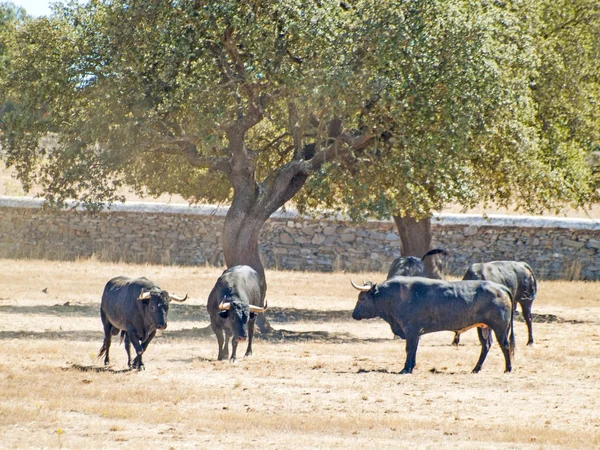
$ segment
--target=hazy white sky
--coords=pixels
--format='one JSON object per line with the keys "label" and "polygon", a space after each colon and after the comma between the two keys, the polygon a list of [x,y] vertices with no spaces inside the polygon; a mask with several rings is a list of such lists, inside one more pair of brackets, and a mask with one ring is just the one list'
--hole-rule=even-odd
{"label": "hazy white sky", "polygon": [[51,0],[8,0],[16,5],[24,8],[28,14],[32,16],[37,17],[50,14],[50,4],[55,2]]}

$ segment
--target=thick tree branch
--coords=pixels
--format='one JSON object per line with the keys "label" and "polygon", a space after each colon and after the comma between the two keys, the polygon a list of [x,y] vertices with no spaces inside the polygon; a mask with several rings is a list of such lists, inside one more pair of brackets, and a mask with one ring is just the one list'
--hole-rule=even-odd
{"label": "thick tree branch", "polygon": [[311,160],[305,162],[305,170],[309,173],[316,171],[325,163],[331,161],[348,153],[361,150],[373,144],[375,137],[369,133],[358,137],[352,136],[346,133],[342,133],[326,148],[316,153]]}
{"label": "thick tree branch", "polygon": [[185,157],[190,165],[197,168],[203,168],[229,173],[230,168],[228,159],[204,156],[200,155],[195,144],[191,143],[189,139],[183,138],[177,138],[168,140],[153,147],[148,148],[147,152],[176,155]]}

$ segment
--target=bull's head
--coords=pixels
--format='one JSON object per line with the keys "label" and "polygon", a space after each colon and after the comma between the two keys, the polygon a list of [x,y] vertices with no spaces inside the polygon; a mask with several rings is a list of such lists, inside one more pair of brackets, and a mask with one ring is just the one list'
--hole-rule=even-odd
{"label": "bull's head", "polygon": [[351,279],[351,283],[354,288],[360,291],[358,299],[352,315],[353,319],[357,320],[373,318],[378,316],[374,304],[373,296],[376,286],[371,282],[363,282],[362,286],[357,285]]}
{"label": "bull's head", "polygon": [[138,298],[139,301],[143,302],[143,308],[144,321],[149,324],[153,324],[157,329],[162,330],[166,329],[167,325],[167,317],[170,300],[181,302],[187,300],[187,294],[183,297],[171,295],[166,291],[157,288],[153,288],[148,290],[142,289]]}
{"label": "bull's head", "polygon": [[227,300],[225,296],[218,307],[221,312],[218,314],[223,318],[229,320],[231,324],[231,328],[233,332],[233,339],[240,341],[245,341],[247,338],[247,325],[249,320],[254,320],[257,313],[264,313],[268,306],[260,307],[253,305],[235,299]]}

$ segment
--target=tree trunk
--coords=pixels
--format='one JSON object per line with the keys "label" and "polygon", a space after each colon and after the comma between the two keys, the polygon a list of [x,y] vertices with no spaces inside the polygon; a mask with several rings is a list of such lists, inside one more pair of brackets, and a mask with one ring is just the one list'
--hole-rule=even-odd
{"label": "tree trunk", "polygon": [[[259,275],[261,284],[261,302],[258,306],[264,306],[264,301],[266,294],[267,287],[264,267],[260,258],[259,252],[258,241],[261,229],[266,220],[258,215],[246,211],[242,208],[236,207],[235,201],[230,208],[226,217],[223,230],[222,243],[224,253],[225,263],[228,268],[238,265],[248,265],[257,271]],[[256,324],[261,333],[265,334],[274,330],[266,318],[264,314],[259,314],[256,320]]]}
{"label": "tree trunk", "polygon": [[[410,217],[392,216],[395,222],[397,227],[401,243],[401,250],[402,256],[415,256],[421,259],[431,248],[432,235],[431,230],[431,218],[419,220]],[[436,256],[431,257],[427,257],[424,261],[427,273],[430,278],[441,279],[441,271],[436,262]]]}

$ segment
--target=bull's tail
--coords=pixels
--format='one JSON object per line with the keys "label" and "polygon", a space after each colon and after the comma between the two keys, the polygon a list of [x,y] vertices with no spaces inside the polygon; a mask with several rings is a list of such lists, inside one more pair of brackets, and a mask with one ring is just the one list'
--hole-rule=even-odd
{"label": "bull's tail", "polygon": [[123,330],[121,330],[119,345],[121,345],[122,344],[124,339],[126,335],[126,332]]}
{"label": "bull's tail", "polygon": [[448,254],[448,251],[444,249],[438,248],[428,251],[426,254],[425,253],[421,259],[423,261],[426,257],[431,256],[437,254],[442,254],[445,256],[449,255]]}
{"label": "bull's tail", "polygon": [[105,355],[107,350],[107,348],[106,343],[104,343],[101,348],[97,356],[97,358],[101,358],[100,357]]}
{"label": "bull's tail", "polygon": [[508,295],[511,300],[511,311],[510,326],[509,349],[510,354],[511,362],[514,362],[514,353],[516,344],[515,343],[514,322],[515,308],[516,304],[511,291],[507,288],[505,288],[505,291]]}

